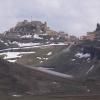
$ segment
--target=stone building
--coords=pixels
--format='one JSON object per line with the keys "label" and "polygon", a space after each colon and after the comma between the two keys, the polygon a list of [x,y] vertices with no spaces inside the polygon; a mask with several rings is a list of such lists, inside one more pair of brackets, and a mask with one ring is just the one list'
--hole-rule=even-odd
{"label": "stone building", "polygon": [[96,39],[96,35],[95,32],[87,32],[87,38],[86,36],[87,40],[95,41],[94,40]]}
{"label": "stone building", "polygon": [[81,36],[81,40],[89,40],[91,41],[98,40],[96,41],[100,40],[100,24],[97,23],[96,30],[92,32],[87,32],[87,35],[82,37]]}
{"label": "stone building", "polygon": [[19,22],[17,23],[15,27],[12,28],[6,32],[6,35],[11,36],[15,35],[13,36],[18,35],[24,35],[31,34],[31,35],[36,33],[37,34],[43,34],[47,32],[48,26],[47,28],[47,23],[46,22],[42,23],[41,21],[34,21],[28,22],[27,20],[23,20],[25,21]]}

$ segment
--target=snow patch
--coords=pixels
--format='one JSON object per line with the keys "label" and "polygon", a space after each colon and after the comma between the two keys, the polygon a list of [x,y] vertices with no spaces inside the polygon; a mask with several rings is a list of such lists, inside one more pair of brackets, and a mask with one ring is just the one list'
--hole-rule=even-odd
{"label": "snow patch", "polygon": [[44,39],[40,37],[39,36],[38,34],[34,34],[33,38],[34,37],[36,39]]}
{"label": "snow patch", "polygon": [[6,60],[13,63],[17,61],[15,60]]}
{"label": "snow patch", "polygon": [[22,57],[23,54],[36,53],[34,52],[2,52],[4,53],[0,53],[0,55],[7,55],[3,58],[5,59],[18,58]]}
{"label": "snow patch", "polygon": [[12,48],[4,49],[0,50],[0,52],[2,52],[7,51],[5,52],[12,50],[17,50],[21,49],[21,50],[25,49],[38,48],[43,48],[53,46],[65,45],[69,45],[65,43],[63,43],[53,44],[55,43],[44,45],[40,43],[31,43],[33,42],[27,43],[22,43],[14,41],[15,42],[11,42],[11,44],[16,44],[20,47],[18,48]]}
{"label": "snow patch", "polygon": [[39,57],[35,57],[40,60],[43,58]]}
{"label": "snow patch", "polygon": [[84,54],[82,53],[78,53],[74,55],[79,58],[89,58],[90,56],[90,54],[88,53]]}
{"label": "snow patch", "polygon": [[24,43],[14,42],[12,42],[16,44],[20,47],[29,47],[33,46],[40,45],[40,43],[35,43],[29,42],[31,43]]}
{"label": "snow patch", "polygon": [[48,56],[52,55],[52,52],[50,52],[47,54]]}
{"label": "snow patch", "polygon": [[17,44],[21,47],[25,47],[35,45],[32,43],[19,43]]}
{"label": "snow patch", "polygon": [[72,59],[72,61],[75,61],[77,59]]}
{"label": "snow patch", "polygon": [[12,96],[15,97],[21,97],[22,95],[13,94]]}
{"label": "snow patch", "polygon": [[55,39],[52,37],[49,39],[52,41]]}
{"label": "snow patch", "polygon": [[43,61],[40,61],[40,63],[43,63]]}
{"label": "snow patch", "polygon": [[4,43],[4,41],[0,39],[0,42]]}
{"label": "snow patch", "polygon": [[48,58],[43,58],[44,60],[48,60]]}
{"label": "snow patch", "polygon": [[33,36],[31,35],[25,35],[21,36],[21,38],[31,38]]}
{"label": "snow patch", "polygon": [[9,46],[8,43],[3,43],[7,46]]}

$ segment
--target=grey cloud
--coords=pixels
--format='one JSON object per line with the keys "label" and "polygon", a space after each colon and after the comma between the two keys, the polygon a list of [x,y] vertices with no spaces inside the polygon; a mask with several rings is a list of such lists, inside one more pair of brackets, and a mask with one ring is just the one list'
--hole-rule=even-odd
{"label": "grey cloud", "polygon": [[64,30],[65,32],[73,34],[78,35],[86,34],[87,31],[93,31],[97,22],[100,22],[100,15],[99,11],[100,7],[100,0],[0,0],[0,30],[1,32],[8,29],[14,25],[18,21],[26,19],[30,20],[32,15],[33,20],[36,20],[47,21],[49,25],[50,26],[54,29],[58,31],[60,30]]}

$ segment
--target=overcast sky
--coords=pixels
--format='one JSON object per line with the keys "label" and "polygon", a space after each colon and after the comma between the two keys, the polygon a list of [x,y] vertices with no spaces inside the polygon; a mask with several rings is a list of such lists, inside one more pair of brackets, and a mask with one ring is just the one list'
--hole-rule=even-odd
{"label": "overcast sky", "polygon": [[98,22],[100,22],[100,0],[0,0],[0,32],[5,31],[11,27],[16,24],[16,22],[26,19],[31,20],[31,15],[33,20],[47,21],[49,26],[53,29],[57,30],[58,31],[64,31],[68,33],[70,33],[76,35],[81,35],[86,34],[87,31],[91,31],[95,30],[97,21]]}

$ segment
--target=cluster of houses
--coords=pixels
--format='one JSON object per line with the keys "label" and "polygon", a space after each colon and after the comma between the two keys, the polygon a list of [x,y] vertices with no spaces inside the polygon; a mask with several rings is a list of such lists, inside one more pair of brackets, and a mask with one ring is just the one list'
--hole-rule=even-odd
{"label": "cluster of houses", "polygon": [[87,32],[87,35],[82,36],[81,35],[80,40],[87,40],[94,41],[96,39],[96,35],[95,32]]}
{"label": "cluster of houses", "polygon": [[35,21],[28,22],[30,21],[26,20],[23,20],[25,21],[19,22],[17,23],[15,27],[10,28],[9,30],[5,32],[3,37],[6,38],[11,39],[15,39],[19,40],[21,36],[22,37],[27,37],[24,35],[32,36],[29,38],[33,38],[35,34],[36,35],[37,34],[38,36],[44,39],[50,39],[60,41],[58,40],[62,41],[66,41],[68,42],[77,40],[77,37],[68,35],[68,34],[62,31],[58,32],[54,30],[52,30],[49,26],[48,28],[47,22]]}
{"label": "cluster of houses", "polygon": [[100,24],[97,24],[97,27],[95,31],[91,32],[87,32],[87,35],[83,36],[80,37],[80,40],[87,40],[94,41],[95,40],[100,41]]}

